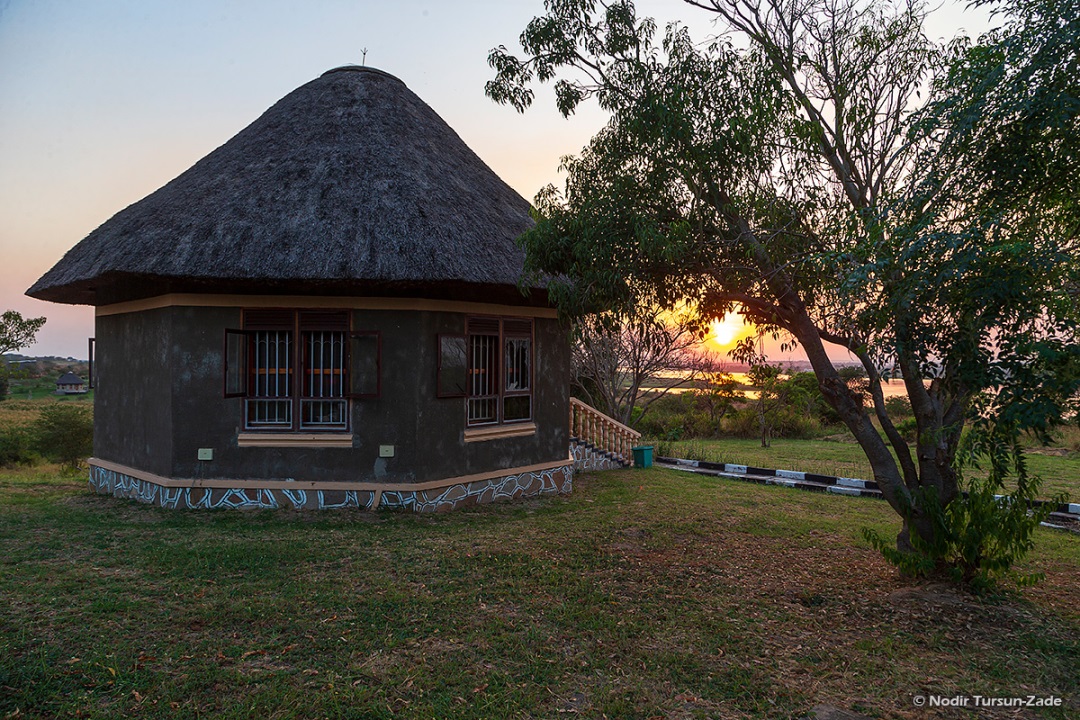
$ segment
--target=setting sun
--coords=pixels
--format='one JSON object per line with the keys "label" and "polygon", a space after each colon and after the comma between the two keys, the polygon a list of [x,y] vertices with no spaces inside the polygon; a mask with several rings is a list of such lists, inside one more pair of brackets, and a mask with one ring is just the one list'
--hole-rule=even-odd
{"label": "setting sun", "polygon": [[749,332],[749,326],[745,324],[741,316],[734,312],[729,312],[722,319],[714,320],[710,326],[709,340],[721,349],[727,349]]}

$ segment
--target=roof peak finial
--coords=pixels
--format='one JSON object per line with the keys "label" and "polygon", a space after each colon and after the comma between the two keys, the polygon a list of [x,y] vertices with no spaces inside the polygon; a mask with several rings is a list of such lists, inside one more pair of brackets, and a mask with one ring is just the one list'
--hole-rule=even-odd
{"label": "roof peak finial", "polygon": [[365,47],[366,48],[362,48],[362,60],[361,64],[362,66],[366,66],[366,55],[368,51],[369,50]]}

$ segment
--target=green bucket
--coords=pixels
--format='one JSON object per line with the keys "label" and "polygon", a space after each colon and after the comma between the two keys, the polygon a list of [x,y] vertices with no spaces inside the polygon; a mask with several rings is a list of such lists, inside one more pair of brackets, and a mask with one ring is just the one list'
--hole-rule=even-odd
{"label": "green bucket", "polygon": [[632,448],[635,467],[642,468],[651,468],[653,460],[653,446],[636,446]]}

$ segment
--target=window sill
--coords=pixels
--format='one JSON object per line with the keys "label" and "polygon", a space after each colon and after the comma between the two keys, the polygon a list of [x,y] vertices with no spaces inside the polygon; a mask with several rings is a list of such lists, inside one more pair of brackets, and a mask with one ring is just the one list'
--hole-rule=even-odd
{"label": "window sill", "polygon": [[351,448],[353,444],[353,435],[349,433],[260,433],[244,432],[237,435],[237,447],[294,447],[317,448],[343,447]]}
{"label": "window sill", "polygon": [[536,431],[536,423],[519,423],[508,425],[487,426],[483,427],[466,429],[464,433],[464,442],[468,443],[515,437],[520,437],[534,435]]}

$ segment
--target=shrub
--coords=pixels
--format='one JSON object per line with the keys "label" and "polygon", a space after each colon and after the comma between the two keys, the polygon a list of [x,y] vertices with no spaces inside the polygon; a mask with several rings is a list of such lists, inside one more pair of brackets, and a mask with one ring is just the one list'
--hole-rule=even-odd
{"label": "shrub", "polygon": [[27,429],[19,427],[0,427],[0,467],[12,467],[18,465],[27,465],[36,462],[38,457],[34,450],[31,436]]}
{"label": "shrub", "polygon": [[[981,461],[989,464],[989,476],[964,478],[961,483],[962,492],[943,507],[931,485],[924,488],[913,498],[915,506],[924,512],[933,526],[932,541],[924,541],[913,531],[909,537],[914,552],[904,552],[876,532],[865,528],[862,535],[888,560],[907,575],[928,576],[942,571],[980,593],[990,590],[1002,579],[1011,578],[1019,585],[1030,585],[1041,579],[1042,573],[1019,574],[1011,567],[1034,547],[1034,530],[1050,513],[1054,505],[1065,501],[1064,493],[1037,507],[1032,504],[1039,494],[1040,478],[1028,474],[1022,449],[1014,431],[985,421],[976,425],[964,436],[958,457],[960,470],[967,467],[978,468]],[[1002,495],[1008,477],[1015,478],[1016,490],[1008,495]]]}
{"label": "shrub", "polygon": [[913,417],[913,411],[908,397],[904,395],[898,395],[889,397],[885,399],[885,406],[886,412],[890,419],[895,423]]}
{"label": "shrub", "polygon": [[49,459],[60,462],[65,468],[73,471],[77,469],[82,461],[92,453],[93,429],[92,414],[89,407],[75,404],[64,404],[56,403],[45,406],[34,426],[34,438],[39,452]]}
{"label": "shrub", "polygon": [[894,424],[897,430],[905,440],[912,442],[916,441],[918,432],[917,423],[914,417],[907,417]]}
{"label": "shrub", "polygon": [[670,394],[656,400],[649,408],[648,413],[641,417],[636,427],[644,436],[677,440],[689,434],[687,419],[688,414],[692,411],[693,399],[689,393]]}
{"label": "shrub", "polygon": [[[822,430],[817,418],[798,412],[790,406],[777,409],[771,421],[770,436],[776,438],[804,439],[818,436]],[[761,427],[757,409],[753,406],[748,406],[737,411],[724,419],[723,428],[726,433],[742,438],[761,438]]]}

